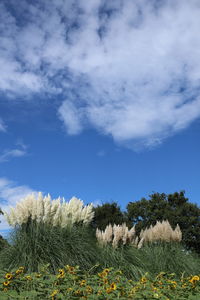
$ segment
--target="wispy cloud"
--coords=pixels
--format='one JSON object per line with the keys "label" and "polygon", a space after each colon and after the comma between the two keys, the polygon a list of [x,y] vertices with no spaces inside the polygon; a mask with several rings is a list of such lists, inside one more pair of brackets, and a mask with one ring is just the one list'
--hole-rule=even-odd
{"label": "wispy cloud", "polygon": [[27,154],[26,153],[24,150],[14,149],[12,150],[7,151],[0,156],[0,163],[9,161],[11,159],[14,157],[21,157]]}
{"label": "wispy cloud", "polygon": [[[22,185],[18,185],[14,182],[11,181],[6,178],[0,178],[0,206],[3,211],[8,211],[10,206],[15,206],[18,201],[23,198],[27,195],[31,193],[35,193],[36,191],[27,186]],[[5,230],[10,228],[4,216],[0,216],[0,222],[1,220],[0,226],[0,230]]]}
{"label": "wispy cloud", "polygon": [[17,157],[21,157],[27,155],[27,147],[26,145],[21,143],[17,143],[18,148],[9,150],[5,150],[1,155],[0,153],[0,163],[6,162],[12,159],[13,158]]}
{"label": "wispy cloud", "polygon": [[58,113],[69,134],[79,134],[84,128],[93,127],[103,134],[109,135],[118,143],[136,149],[143,147],[152,147],[161,143],[166,138],[187,127],[196,119],[200,117],[200,99],[199,95],[200,69],[200,39],[199,35],[200,21],[200,5],[198,1],[176,0],[160,1],[138,0],[134,1],[130,0],[102,1],[98,0],[78,1],[73,0],[65,1],[37,1],[31,4],[25,0],[21,0],[19,5],[14,1],[9,2],[9,6],[1,3],[1,21],[0,65],[1,69],[0,90],[9,97],[13,97],[17,94],[31,97],[37,93],[47,92],[51,94],[58,94],[63,101]]}
{"label": "wispy cloud", "polygon": [[6,131],[6,127],[4,123],[1,119],[0,117],[0,131],[5,132]]}

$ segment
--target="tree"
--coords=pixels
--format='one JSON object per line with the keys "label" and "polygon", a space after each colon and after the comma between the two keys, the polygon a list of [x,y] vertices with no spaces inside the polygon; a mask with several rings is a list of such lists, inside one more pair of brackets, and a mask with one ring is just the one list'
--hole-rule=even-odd
{"label": "tree", "polygon": [[177,223],[179,225],[183,235],[183,242],[187,248],[195,250],[200,253],[200,208],[195,204],[188,202],[188,198],[185,197],[185,191],[182,191],[171,194],[159,193],[155,193],[149,196],[151,198],[149,199],[142,198],[140,201],[134,202],[130,202],[127,206],[127,213],[128,219],[132,224],[136,224],[136,230],[138,233],[142,229],[151,225],[155,225],[157,221],[168,220],[174,229]]}
{"label": "tree", "polygon": [[92,227],[94,228],[98,228],[102,230],[106,230],[105,229],[108,224],[121,224],[125,222],[126,222],[126,218],[125,214],[121,211],[120,207],[118,206],[116,202],[112,202],[114,203],[104,203],[103,205],[99,205],[93,209],[95,213],[94,218],[92,222]]}

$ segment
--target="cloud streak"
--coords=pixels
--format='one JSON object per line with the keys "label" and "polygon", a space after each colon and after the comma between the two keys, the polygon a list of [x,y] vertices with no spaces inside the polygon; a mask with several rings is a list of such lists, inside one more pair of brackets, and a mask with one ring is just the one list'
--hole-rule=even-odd
{"label": "cloud streak", "polygon": [[19,149],[15,149],[6,151],[1,155],[0,156],[0,163],[9,161],[11,159],[15,157],[21,157],[27,154],[26,151]]}
{"label": "cloud streak", "polygon": [[18,142],[17,140],[16,146],[17,144],[18,148],[9,150],[5,150],[1,155],[0,153],[0,163],[7,162],[11,160],[12,158],[21,157],[27,155],[27,145],[24,144],[23,141],[19,140]]}
{"label": "cloud streak", "polygon": [[0,131],[5,132],[6,131],[6,127],[3,121],[0,119]]}
{"label": "cloud streak", "polygon": [[117,143],[136,149],[143,147],[152,147],[160,143],[168,137],[186,128],[195,120],[200,117],[200,99],[199,95],[200,81],[200,39],[199,35],[200,21],[200,4],[197,0],[139,1],[114,1],[84,0],[74,1],[37,1],[32,4],[28,1],[22,0],[18,6],[15,1],[10,1],[12,9],[7,5],[1,4],[2,17],[0,31],[1,35],[0,54],[0,65],[2,72],[0,80],[0,90],[9,98],[21,95],[31,98],[37,93],[47,93],[53,97],[58,97],[63,100],[58,112],[58,116],[64,124],[68,134],[78,134],[86,128],[92,127],[103,134],[111,136]]}

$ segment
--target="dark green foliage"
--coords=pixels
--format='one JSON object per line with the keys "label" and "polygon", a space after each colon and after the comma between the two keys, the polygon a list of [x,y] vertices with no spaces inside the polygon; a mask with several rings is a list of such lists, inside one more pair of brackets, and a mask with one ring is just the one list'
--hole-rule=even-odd
{"label": "dark green foliage", "polygon": [[8,247],[8,243],[6,239],[4,239],[0,234],[0,252],[2,250],[6,247]]}
{"label": "dark green foliage", "polygon": [[139,201],[135,202],[130,202],[127,206],[127,212],[129,221],[136,225],[137,232],[139,232],[146,227],[149,227],[151,225],[155,225],[156,221],[168,220],[174,229],[177,223],[180,227],[183,234],[183,242],[188,249],[192,249],[200,253],[200,208],[195,204],[189,203],[187,198],[185,197],[185,193],[186,192],[182,191],[171,194],[159,193],[155,193],[151,195],[149,200],[143,198]]}
{"label": "dark green foliage", "polygon": [[[6,247],[8,246],[8,244],[7,240],[5,240],[0,234],[0,251]],[[2,214],[3,216],[3,212],[0,207],[0,216]]]}
{"label": "dark green foliage", "polygon": [[199,273],[200,263],[198,256],[194,253],[186,251],[181,245],[180,243],[172,243],[160,242],[158,243],[152,243],[144,245],[140,250],[140,254],[144,264],[146,268],[146,270],[150,270],[151,275],[153,276],[160,272],[165,272],[174,273],[180,277],[183,273],[188,276],[194,273],[197,274]]}
{"label": "dark green foliage", "polygon": [[[129,279],[139,279],[141,275],[147,272],[152,276],[161,271],[180,274],[184,272],[186,274],[198,274],[200,266],[199,257],[194,257],[192,253],[185,251],[179,244],[167,243],[150,245],[146,245],[139,250],[131,245],[122,246],[116,249],[109,245],[105,247],[101,247],[96,243],[95,234],[95,230],[88,227],[80,226],[74,226],[65,230],[59,227],[45,226],[42,224],[36,224],[31,222],[15,229],[12,234],[12,241],[11,245],[0,252],[0,269],[11,270],[20,266],[24,266],[27,271],[38,271],[42,265],[49,264],[50,271],[54,273],[61,267],[67,264],[71,266],[79,265],[82,269],[86,270],[95,269],[99,270],[105,267],[109,267],[120,268]],[[95,265],[99,267],[94,268]]]}
{"label": "dark green foliage", "polygon": [[2,266],[11,269],[19,266],[23,266],[30,271],[37,271],[40,265],[46,264],[50,264],[51,270],[54,271],[58,268],[66,264],[73,265],[78,265],[83,268],[87,269],[94,265],[99,257],[95,234],[89,228],[82,226],[74,226],[71,228],[62,229],[61,227],[55,227],[43,224],[44,223],[39,224],[33,221],[14,229],[10,237],[11,245],[0,252],[0,259]]}
{"label": "dark green foliage", "polygon": [[119,206],[118,206],[116,202],[112,202],[114,203],[105,203],[102,205],[100,206],[99,204],[98,206],[94,208],[95,215],[91,225],[92,225],[93,228],[97,228],[103,230],[105,229],[108,224],[121,224],[127,221],[127,219],[125,215],[121,210]]}

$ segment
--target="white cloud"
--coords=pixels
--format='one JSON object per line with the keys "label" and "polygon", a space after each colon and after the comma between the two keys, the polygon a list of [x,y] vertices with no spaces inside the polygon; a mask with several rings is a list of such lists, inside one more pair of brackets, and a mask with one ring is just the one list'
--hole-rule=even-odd
{"label": "white cloud", "polygon": [[6,131],[6,127],[3,121],[0,119],[0,131],[5,132]]}
{"label": "white cloud", "polygon": [[21,157],[26,155],[28,153],[24,150],[20,149],[11,149],[13,150],[8,150],[4,152],[4,153],[0,155],[0,163],[9,161],[11,159],[15,157]]}
{"label": "white cloud", "polygon": [[[17,185],[13,182],[5,178],[0,177],[0,208],[4,211],[8,211],[10,206],[15,206],[18,201],[23,198],[27,195],[31,193],[35,193],[38,191],[35,191],[29,187],[21,185]],[[10,227],[7,222],[4,216],[0,216],[0,222],[1,220],[0,227],[0,231],[3,230],[9,229]]]}
{"label": "white cloud", "polygon": [[81,112],[79,109],[79,115],[75,106],[71,103],[67,101],[65,101],[60,107],[58,111],[60,119],[63,120],[64,123],[67,131],[67,133],[71,135],[80,133],[82,129],[81,118]]}
{"label": "white cloud", "polygon": [[142,146],[151,147],[160,143],[166,138],[187,127],[195,120],[200,117],[200,99],[199,95],[200,77],[200,39],[199,35],[200,21],[200,3],[196,0],[173,0],[163,1],[147,0],[101,1],[97,0],[79,1],[68,0],[43,1],[30,5],[28,1],[22,0],[19,5],[13,4],[15,17],[5,5],[1,4],[1,21],[0,65],[2,72],[0,80],[0,90],[9,95],[17,94],[32,95],[43,91],[52,94],[59,93],[64,100],[57,114],[64,123],[69,134],[79,134],[85,127],[92,126],[103,134],[112,136],[116,142],[135,149]]}

